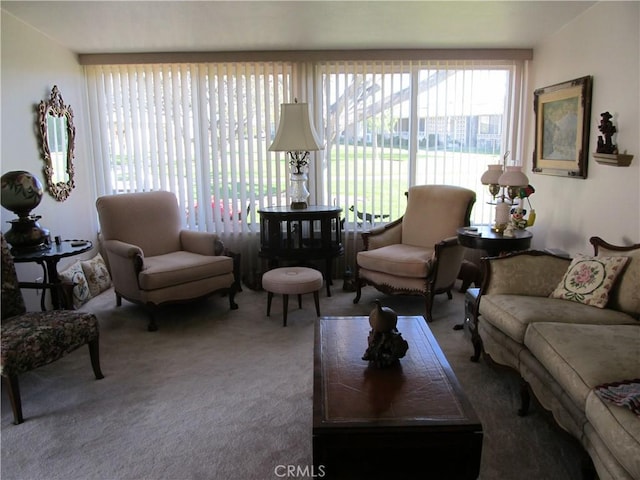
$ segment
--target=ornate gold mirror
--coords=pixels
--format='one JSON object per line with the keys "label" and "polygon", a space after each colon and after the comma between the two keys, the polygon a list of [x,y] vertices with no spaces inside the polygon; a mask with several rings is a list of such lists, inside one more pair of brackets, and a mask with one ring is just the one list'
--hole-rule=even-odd
{"label": "ornate gold mirror", "polygon": [[45,165],[44,173],[49,193],[58,201],[63,201],[67,199],[75,185],[74,178],[74,168],[73,164],[75,143],[75,127],[73,121],[73,112],[70,106],[65,105],[57,86],[54,86],[49,100],[40,102],[38,106],[38,119],[37,119]]}

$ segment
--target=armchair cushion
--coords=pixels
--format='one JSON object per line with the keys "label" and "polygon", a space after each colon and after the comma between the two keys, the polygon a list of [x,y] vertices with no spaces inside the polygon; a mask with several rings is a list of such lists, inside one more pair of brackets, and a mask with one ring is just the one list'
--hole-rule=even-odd
{"label": "armchair cushion", "polygon": [[407,207],[402,222],[402,243],[432,249],[434,245],[444,239],[456,234],[456,229],[468,223],[471,206],[475,198],[475,192],[455,186],[441,185],[426,187],[420,186],[414,186],[409,189]]}
{"label": "armchair cushion", "polygon": [[184,251],[179,251],[145,258],[143,270],[139,273],[139,285],[142,290],[154,290],[217,276],[233,273],[233,261],[231,257],[221,256],[206,256]]}
{"label": "armchair cushion", "polygon": [[357,260],[360,267],[370,270],[404,277],[421,278],[425,278],[430,270],[433,257],[433,248],[427,248],[403,244],[395,244],[371,250],[358,252],[357,256]]}

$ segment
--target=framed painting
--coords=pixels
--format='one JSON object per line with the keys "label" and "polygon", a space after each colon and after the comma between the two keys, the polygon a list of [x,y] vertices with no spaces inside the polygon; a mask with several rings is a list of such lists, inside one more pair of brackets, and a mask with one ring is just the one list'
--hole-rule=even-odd
{"label": "framed painting", "polygon": [[535,147],[533,155],[533,172],[551,175],[566,176],[583,179],[587,177],[587,168],[591,106],[592,76],[586,76],[566,82],[534,90],[534,110],[536,119],[535,128]]}

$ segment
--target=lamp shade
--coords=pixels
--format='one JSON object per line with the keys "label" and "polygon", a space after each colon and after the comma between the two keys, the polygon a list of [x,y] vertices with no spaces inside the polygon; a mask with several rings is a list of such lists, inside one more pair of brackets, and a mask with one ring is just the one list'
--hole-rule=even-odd
{"label": "lamp shade", "polygon": [[503,172],[503,168],[501,164],[491,164],[493,165],[488,165],[488,169],[482,174],[481,179],[481,183],[484,185],[497,185],[501,176]]}
{"label": "lamp shade", "polygon": [[321,149],[320,142],[314,129],[309,115],[308,104],[304,103],[286,103],[281,105],[280,123],[274,140],[270,146],[268,151],[316,151]]}
{"label": "lamp shade", "polygon": [[527,176],[523,173],[520,166],[507,166],[505,171],[500,177],[498,183],[502,186],[527,186],[529,183]]}

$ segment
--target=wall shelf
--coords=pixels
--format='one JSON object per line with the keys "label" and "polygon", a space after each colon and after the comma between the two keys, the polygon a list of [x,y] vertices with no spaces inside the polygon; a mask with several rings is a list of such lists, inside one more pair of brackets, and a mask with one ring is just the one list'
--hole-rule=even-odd
{"label": "wall shelf", "polygon": [[625,167],[630,165],[633,155],[623,154],[611,154],[597,153],[593,153],[593,156],[596,161],[601,164],[615,166],[623,166]]}

